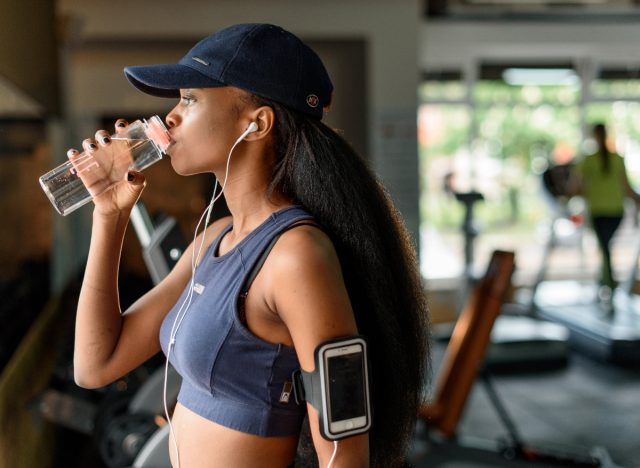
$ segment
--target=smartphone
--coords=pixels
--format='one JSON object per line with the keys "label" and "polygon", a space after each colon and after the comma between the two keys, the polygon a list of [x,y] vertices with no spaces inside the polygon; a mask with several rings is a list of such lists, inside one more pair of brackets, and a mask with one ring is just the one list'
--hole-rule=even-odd
{"label": "smartphone", "polygon": [[326,343],[320,346],[317,351],[317,360],[319,367],[322,402],[320,429],[322,434],[326,439],[333,440],[367,432],[371,426],[368,369],[366,355],[366,341],[360,337],[354,337]]}

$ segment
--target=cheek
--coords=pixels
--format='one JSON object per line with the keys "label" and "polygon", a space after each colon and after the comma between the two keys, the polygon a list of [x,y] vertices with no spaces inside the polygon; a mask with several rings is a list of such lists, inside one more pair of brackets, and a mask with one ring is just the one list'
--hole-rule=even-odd
{"label": "cheek", "polygon": [[189,167],[196,172],[212,171],[218,169],[226,164],[227,157],[233,143],[230,139],[230,130],[225,127],[225,122],[221,122],[217,121],[211,117],[205,118],[193,119],[185,123],[181,137],[183,157],[187,158]]}
{"label": "cheek", "polygon": [[205,117],[188,109],[182,115],[179,132],[179,139],[182,147],[190,152],[198,149],[204,143],[209,140],[209,133],[208,128],[210,127],[206,121],[206,117]]}

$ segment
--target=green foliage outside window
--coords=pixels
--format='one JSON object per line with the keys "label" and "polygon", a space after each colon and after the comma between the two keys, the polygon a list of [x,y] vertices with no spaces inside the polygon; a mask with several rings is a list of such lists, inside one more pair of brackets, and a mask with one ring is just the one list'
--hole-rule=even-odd
{"label": "green foliage outside window", "polygon": [[[422,140],[421,154],[423,189],[423,218],[439,229],[458,227],[462,216],[462,207],[452,198],[442,194],[443,168],[449,165],[452,172],[463,172],[455,176],[465,179],[464,190],[474,189],[484,193],[486,200],[478,205],[476,211],[479,223],[486,229],[493,228],[523,230],[530,229],[545,216],[545,207],[540,194],[540,175],[547,165],[566,162],[578,152],[581,133],[576,89],[563,87],[513,87],[500,82],[478,82],[474,91],[475,103],[472,122],[470,106],[441,104],[426,107],[422,111],[428,121],[430,112],[436,113],[444,130],[439,132],[436,139],[427,133]],[[467,165],[462,167],[454,162],[466,150],[468,154]],[[475,131],[472,136],[472,123]]]}
{"label": "green foliage outside window", "polygon": [[[448,249],[461,255],[462,236],[460,230],[464,215],[463,206],[443,188],[448,181],[457,184],[460,191],[474,189],[484,194],[485,200],[475,205],[476,220],[480,235],[476,242],[476,250],[488,252],[493,245],[503,248],[526,249],[540,240],[540,228],[551,216],[550,198],[542,195],[541,175],[549,165],[570,163],[592,149],[582,135],[589,137],[589,126],[599,122],[606,123],[617,151],[624,155],[631,184],[640,192],[640,80],[595,80],[589,87],[593,101],[583,105],[580,86],[512,86],[500,81],[478,81],[468,94],[464,82],[425,82],[419,90],[419,149],[421,180],[421,215],[424,226],[437,233],[438,241],[428,233],[425,253],[436,242],[436,251],[446,245]],[[440,273],[437,261],[425,263],[426,274],[438,277]],[[534,254],[530,269],[539,267]],[[524,254],[521,267],[527,268]]]}

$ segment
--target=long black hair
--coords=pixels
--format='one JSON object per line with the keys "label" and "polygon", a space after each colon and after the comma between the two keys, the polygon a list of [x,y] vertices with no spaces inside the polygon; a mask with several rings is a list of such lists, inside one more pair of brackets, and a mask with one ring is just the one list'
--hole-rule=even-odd
{"label": "long black hair", "polygon": [[428,328],[427,305],[413,244],[400,216],[383,187],[366,163],[338,133],[320,121],[305,116],[271,101],[251,95],[250,100],[256,105],[267,105],[275,111],[274,150],[276,157],[270,190],[287,196],[310,212],[330,237],[337,251],[359,332],[367,338],[371,367],[371,388],[373,424],[370,434],[371,466],[388,468],[403,465],[415,424],[418,407],[422,401],[428,366]]}

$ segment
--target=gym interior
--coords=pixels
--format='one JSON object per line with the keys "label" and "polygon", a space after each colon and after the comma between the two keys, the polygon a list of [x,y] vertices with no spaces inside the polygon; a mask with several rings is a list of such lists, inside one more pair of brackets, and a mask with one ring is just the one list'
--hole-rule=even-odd
{"label": "gym interior", "polygon": [[[91,205],[65,216],[56,213],[38,183],[39,176],[66,160],[66,151],[100,128],[111,128],[115,119],[167,114],[170,104],[138,92],[123,78],[122,67],[137,63],[174,63],[197,39],[236,22],[267,22],[281,25],[310,43],[326,64],[336,89],[327,119],[367,159],[387,188],[414,240],[429,301],[432,345],[431,374],[424,387],[428,397],[420,409],[407,467],[640,467],[640,357],[639,212],[632,200],[626,200],[622,222],[610,244],[614,288],[600,285],[601,256],[583,197],[568,190],[572,172],[581,157],[596,151],[590,128],[599,122],[608,126],[608,147],[623,156],[630,185],[640,192],[640,8],[637,0],[327,0],[322,2],[231,0],[104,2],[93,0],[25,0],[3,2],[0,12],[0,168],[4,228],[0,245],[0,468],[108,468],[169,466],[161,398],[163,357],[159,356],[106,388],[86,390],[74,385],[72,357],[75,308],[89,244]],[[181,178],[164,159],[145,171],[148,183],[125,239],[119,281],[123,308],[163,278],[179,256],[207,203],[212,183],[211,177]],[[169,394],[175,394],[180,377],[169,377]]]}

